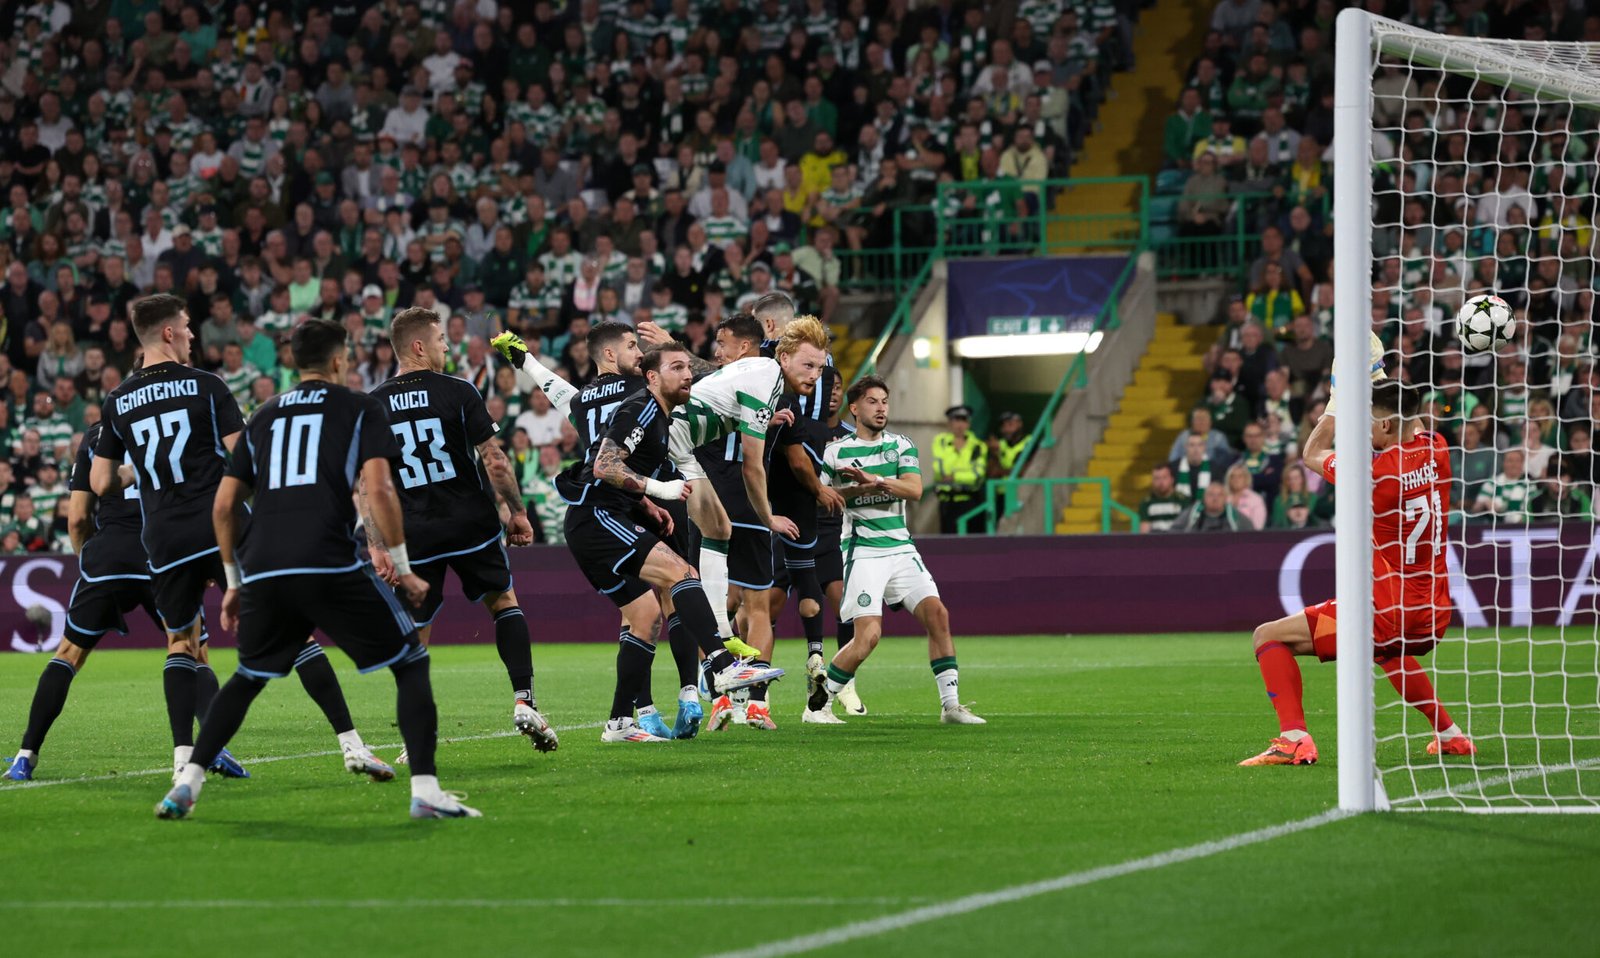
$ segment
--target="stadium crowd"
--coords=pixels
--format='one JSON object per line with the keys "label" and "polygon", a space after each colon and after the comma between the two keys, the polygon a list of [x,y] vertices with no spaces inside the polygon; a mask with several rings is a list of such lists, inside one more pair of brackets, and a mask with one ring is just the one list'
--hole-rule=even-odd
{"label": "stadium crowd", "polygon": [[[1593,519],[1593,427],[1600,414],[1600,377],[1596,371],[1596,153],[1600,138],[1595,112],[1554,106],[1465,77],[1385,64],[1374,80],[1373,330],[1384,344],[1386,374],[1423,389],[1426,419],[1453,447],[1452,521],[1509,523]],[[1227,302],[1219,340],[1203,359],[1209,381],[1139,508],[1146,531],[1288,529],[1328,524],[1333,514],[1332,490],[1299,461],[1298,451],[1325,409],[1331,390],[1332,259],[1333,1],[1220,0],[1202,54],[1193,61],[1164,134],[1165,165],[1184,177],[1176,233],[1200,244],[1238,228],[1259,239],[1251,262],[1237,264],[1243,290]],[[1374,1],[1367,8],[1425,29],[1470,37],[1600,42],[1600,18],[1579,4],[1424,0]],[[1506,298],[1518,318],[1515,338],[1496,353],[1467,354],[1456,336],[1456,312],[1466,299],[1486,292]]]}
{"label": "stadium crowd", "polygon": [[[780,289],[828,322],[845,283],[871,266],[847,252],[885,246],[893,209],[932,201],[936,182],[1063,175],[1112,68],[1126,65],[1130,19],[1108,0],[1026,0],[1014,5],[803,0],[590,0],[518,4],[479,0],[287,3],[180,0],[45,0],[0,4],[10,34],[0,49],[0,305],[0,436],[10,456],[0,467],[0,553],[66,549],[65,483],[82,429],[97,418],[101,399],[139,360],[127,319],[130,300],[153,290],[187,297],[197,364],[222,375],[247,412],[292,383],[285,334],[308,315],[343,322],[359,345],[350,386],[370,389],[397,368],[383,333],[395,310],[425,305],[446,318],[452,370],[486,395],[547,540],[560,537],[560,512],[548,477],[579,454],[574,433],[538,394],[523,394],[486,344],[503,327],[517,330],[541,359],[580,386],[595,374],[584,333],[598,320],[655,321],[708,357],[716,320],[767,292]],[[949,194],[965,215],[983,215],[995,198]],[[1037,190],[1014,189],[1000,199],[1024,212],[1041,201]]]}

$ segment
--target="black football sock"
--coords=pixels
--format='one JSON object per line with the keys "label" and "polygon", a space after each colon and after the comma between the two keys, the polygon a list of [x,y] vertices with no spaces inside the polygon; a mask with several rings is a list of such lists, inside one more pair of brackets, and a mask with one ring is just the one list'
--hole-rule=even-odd
{"label": "black football sock", "polygon": [[526,619],[522,610],[514,606],[502,610],[494,614],[496,648],[505,667],[516,698],[528,701],[531,706],[535,704],[533,696],[533,666],[531,656],[530,635]]}
{"label": "black football sock", "polygon": [[412,776],[437,774],[435,763],[438,720],[431,684],[427,648],[417,645],[401,663],[391,667],[397,685],[397,717]]}
{"label": "black football sock", "polygon": [[617,661],[617,679],[610,718],[614,720],[633,717],[634,703],[641,690],[641,682],[647,679],[654,657],[654,646],[625,630],[620,634]]}
{"label": "black football sock", "polygon": [[678,672],[679,687],[696,686],[698,682],[698,673],[699,659],[697,655],[697,646],[676,613],[668,618],[667,624],[670,649]]}
{"label": "black football sock", "polygon": [[687,577],[674,585],[671,590],[674,606],[685,629],[708,659],[716,663],[715,669],[719,671],[731,663],[732,657],[723,646],[716,620],[700,580]]}
{"label": "black football sock", "polygon": [[354,724],[338,680],[330,661],[320,645],[315,642],[308,642],[295,661],[295,671],[309,697],[318,705],[336,734],[341,734],[353,730]]}
{"label": "black football sock", "polygon": [[21,749],[37,753],[54,722],[63,710],[76,669],[68,661],[53,658],[48,661],[39,678],[30,709],[26,728],[21,741]]}
{"label": "black football sock", "polygon": [[824,648],[823,635],[824,622],[822,614],[824,595],[816,573],[815,560],[807,558],[802,560],[786,560],[786,566],[797,597],[802,607],[808,599],[816,604],[817,613],[809,616],[801,614],[801,621],[807,645],[807,655],[821,654]]}
{"label": "black football sock", "polygon": [[203,768],[209,768],[215,761],[219,753],[239,730],[254,699],[266,686],[266,681],[236,672],[217,694],[201,727],[189,761]]}
{"label": "black football sock", "polygon": [[196,717],[199,722],[203,723],[213,700],[219,689],[219,682],[214,672],[208,664],[197,662],[196,671],[196,697],[195,701]]}
{"label": "black football sock", "polygon": [[[753,702],[766,702],[769,683],[764,682],[750,687],[750,700]],[[762,661],[757,661],[751,664],[757,668],[770,668],[770,662]]]}
{"label": "black football sock", "polygon": [[[653,707],[652,668],[646,668],[643,673],[634,680],[632,687],[633,707],[639,710]],[[619,637],[619,641],[625,645],[628,638],[633,637],[628,629],[624,629]],[[654,645],[650,649],[653,663]]]}
{"label": "black football sock", "polygon": [[195,742],[194,729],[196,718],[196,660],[189,653],[169,653],[165,662],[163,676],[163,686],[174,747],[192,746]]}
{"label": "black football sock", "polygon": [[840,621],[838,625],[838,634],[837,643],[839,650],[848,645],[853,640],[854,634],[854,626],[853,621]]}

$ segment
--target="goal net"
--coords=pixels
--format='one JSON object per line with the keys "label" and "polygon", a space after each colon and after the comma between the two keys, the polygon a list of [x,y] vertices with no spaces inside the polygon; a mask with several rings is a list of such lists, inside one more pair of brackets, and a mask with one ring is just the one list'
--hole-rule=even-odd
{"label": "goal net", "polygon": [[[1335,132],[1335,380],[1362,381],[1370,328],[1384,343],[1388,372],[1422,393],[1422,424],[1449,443],[1452,479],[1443,517],[1407,502],[1399,520],[1400,539],[1439,539],[1446,547],[1455,617],[1443,641],[1420,661],[1449,717],[1476,744],[1476,756],[1430,754],[1435,722],[1401,699],[1392,683],[1364,657],[1340,654],[1340,795],[1343,807],[1488,811],[1600,811],[1600,628],[1597,623],[1595,464],[1589,448],[1600,403],[1596,198],[1597,157],[1600,153],[1600,45],[1480,39],[1435,34],[1351,10],[1340,17]],[[1369,398],[1340,391],[1336,421],[1341,480],[1337,503],[1340,602],[1371,602]],[[1460,304],[1483,292],[1508,301],[1517,320],[1511,338],[1496,350],[1468,354],[1456,334]],[[1372,617],[1340,614],[1340,650],[1372,647]],[[1360,462],[1362,473],[1347,491],[1345,465]]]}

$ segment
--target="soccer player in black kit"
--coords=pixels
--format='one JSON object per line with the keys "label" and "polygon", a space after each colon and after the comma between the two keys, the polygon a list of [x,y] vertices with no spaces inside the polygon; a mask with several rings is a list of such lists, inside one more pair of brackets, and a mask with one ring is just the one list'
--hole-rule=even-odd
{"label": "soccer player in black kit", "polygon": [[[95,423],[86,428],[69,481],[69,532],[79,563],[79,575],[69,601],[62,640],[39,678],[20,748],[2,777],[16,781],[31,781],[45,737],[63,710],[71,683],[106,632],[127,633],[126,615],[141,606],[160,629],[162,624],[153,604],[149,568],[140,536],[142,529],[137,486],[132,485],[98,502],[88,482],[102,423]],[[225,749],[210,770],[234,777],[249,776]],[[205,648],[202,643],[198,666],[215,683],[205,662]]]}
{"label": "soccer player in black kit", "polygon": [[[251,419],[241,448],[218,486],[211,513],[221,569],[228,587],[222,603],[222,627],[238,630],[239,668],[218,694],[203,724],[191,759],[156,810],[160,818],[188,817],[204,783],[203,767],[241,727],[251,704],[270,679],[287,676],[311,629],[319,629],[339,645],[364,673],[389,667],[396,680],[398,724],[410,756],[413,818],[476,817],[480,814],[440,789],[434,766],[438,719],[431,689],[428,653],[407,610],[360,556],[353,494],[359,485],[387,544],[400,591],[414,604],[422,601],[430,586],[410,568],[400,504],[391,478],[390,461],[400,456],[380,401],[341,386],[347,370],[346,335],[342,325],[312,318],[295,329],[290,345],[301,379],[295,387],[268,401]],[[253,490],[252,509],[244,507]]]}
{"label": "soccer player in black kit", "polygon": [[[204,717],[217,685],[208,668],[202,668],[203,596],[209,584],[223,581],[218,549],[208,511],[243,423],[237,404],[219,376],[189,367],[193,334],[184,299],[158,293],[133,303],[133,328],[143,350],[143,365],[107,396],[90,476],[92,491],[103,499],[121,495],[130,479],[118,469],[125,459],[135,472],[144,524],[141,537],[148,559],[154,603],[169,638],[164,685],[173,740],[175,770],[185,766],[192,751],[194,722]],[[393,770],[375,759],[355,731],[334,671],[319,646],[302,635],[302,647],[294,664],[304,686],[338,733],[347,770],[382,780],[393,777]]]}
{"label": "soccer player in black kit", "polygon": [[[558,748],[558,737],[535,705],[529,628],[513,589],[495,498],[510,512],[505,535],[513,546],[526,546],[534,540],[519,484],[497,440],[498,426],[489,416],[482,396],[468,381],[442,373],[446,357],[445,334],[437,313],[425,308],[409,308],[394,315],[390,334],[400,372],[371,391],[384,407],[392,434],[400,449],[396,478],[414,568],[429,584],[429,594],[415,617],[423,644],[428,642],[432,622],[442,605],[445,571],[453,569],[469,601],[481,602],[493,617],[496,646],[513,689],[513,727],[539,751],[550,752]],[[366,522],[369,547],[380,576],[393,582],[393,571],[376,525]]]}
{"label": "soccer player in black kit", "polygon": [[[573,398],[567,413],[579,436],[579,446],[587,451],[596,445],[622,402],[648,388],[640,370],[642,355],[634,328],[620,322],[608,321],[593,326],[586,338],[598,375]],[[660,738],[693,738],[703,715],[697,687],[698,649],[673,611],[670,595],[657,594],[662,613],[667,617],[669,641],[679,679],[678,712],[674,726],[669,730],[655,706],[648,671],[636,692],[637,725]],[[681,557],[689,558],[692,529],[684,501],[656,501],[673,519],[673,532],[667,542]],[[583,486],[579,477],[584,464],[578,462],[556,478],[556,487],[569,502],[581,500]],[[635,577],[621,588],[627,595],[617,597],[629,601],[651,587]],[[668,462],[660,478],[679,478],[676,469]],[[510,352],[510,342],[502,342],[502,352]],[[507,357],[519,367],[523,362]],[[623,631],[631,628],[624,620]]]}
{"label": "soccer player in black kit", "polygon": [[583,490],[566,515],[566,543],[593,587],[617,603],[630,627],[620,637],[613,707],[601,740],[605,742],[658,742],[666,740],[640,729],[633,719],[634,700],[641,677],[649,671],[654,652],[655,628],[661,613],[653,591],[625,588],[634,579],[670,594],[684,628],[708,657],[708,681],[717,695],[781,677],[782,669],[756,668],[740,663],[723,646],[709,602],[692,567],[661,540],[674,532],[671,516],[651,499],[684,500],[691,490],[685,481],[652,479],[668,465],[668,426],[672,411],[688,400],[693,376],[687,348],[674,343],[645,355],[641,363],[649,389],[635,394],[615,411],[600,442],[592,447],[578,480]]}

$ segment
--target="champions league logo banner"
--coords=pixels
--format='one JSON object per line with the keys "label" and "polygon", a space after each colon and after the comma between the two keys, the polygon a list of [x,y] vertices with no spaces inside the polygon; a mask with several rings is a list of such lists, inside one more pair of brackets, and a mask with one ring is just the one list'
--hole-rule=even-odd
{"label": "champions league logo banner", "polygon": [[[958,634],[998,635],[1244,631],[1334,596],[1334,533],[1308,533],[1288,532],[1090,536],[922,537],[917,545],[949,608]],[[1600,540],[1591,527],[1470,527],[1448,550],[1455,634],[1467,630],[1536,625],[1593,625],[1600,621]],[[513,576],[528,592],[526,608],[534,641],[615,641],[616,615],[613,605],[594,593],[562,547],[537,546],[509,551]],[[72,556],[0,556],[0,649],[50,653],[59,646],[78,572]],[[493,642],[479,607],[452,589],[434,625],[432,644]],[[164,639],[143,610],[128,614],[129,635],[106,637],[100,648],[164,648]],[[884,623],[888,635],[921,635],[917,622],[904,612],[889,612]],[[802,634],[792,604],[776,629],[780,639]],[[207,593],[206,621],[217,622],[219,591]],[[211,632],[215,645],[232,647],[232,635]]]}
{"label": "champions league logo banner", "polygon": [[971,336],[1087,332],[1112,293],[1128,261],[1126,256],[1074,257],[1011,259],[953,259],[947,265],[948,338],[952,341]]}

